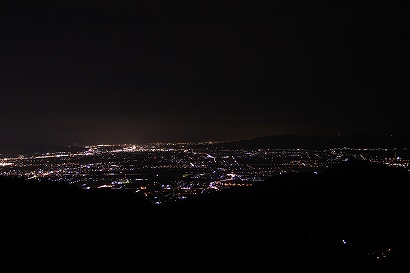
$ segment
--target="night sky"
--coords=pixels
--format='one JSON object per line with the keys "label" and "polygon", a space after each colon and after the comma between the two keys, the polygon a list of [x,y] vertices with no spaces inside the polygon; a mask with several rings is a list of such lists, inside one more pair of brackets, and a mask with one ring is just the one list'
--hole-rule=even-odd
{"label": "night sky", "polygon": [[342,134],[410,135],[409,78],[409,4],[397,4],[392,1],[368,3],[357,1],[297,1],[116,1],[0,1],[0,88],[1,100],[0,121],[1,128],[0,143],[23,142],[70,145],[75,144],[130,143],[226,140],[248,139],[261,136],[290,134],[332,136]]}

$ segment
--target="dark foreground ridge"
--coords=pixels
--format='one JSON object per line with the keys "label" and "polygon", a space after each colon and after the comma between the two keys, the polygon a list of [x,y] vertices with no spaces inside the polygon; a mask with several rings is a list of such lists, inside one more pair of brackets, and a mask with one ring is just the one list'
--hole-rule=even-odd
{"label": "dark foreground ridge", "polygon": [[410,173],[403,170],[369,162],[350,160],[321,173],[293,173],[277,176],[251,187],[230,189],[205,195],[194,196],[178,203],[159,205],[154,205],[125,190],[80,189],[75,186],[57,182],[26,180],[15,178],[0,178],[0,194],[2,217],[1,232],[2,246],[1,266],[12,267],[14,271],[39,269],[57,272],[80,272],[88,270],[114,270],[118,272],[159,271],[165,270],[189,272],[206,270],[252,270],[256,272],[272,272],[279,268],[286,272],[293,269],[314,269],[322,272],[361,271],[391,272],[404,269],[410,256],[410,224],[407,220],[410,213]]}

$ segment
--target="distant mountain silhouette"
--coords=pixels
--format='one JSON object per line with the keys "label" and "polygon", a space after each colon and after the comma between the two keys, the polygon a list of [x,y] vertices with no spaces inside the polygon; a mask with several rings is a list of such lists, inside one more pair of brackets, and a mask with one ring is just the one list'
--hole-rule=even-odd
{"label": "distant mountain silhouette", "polygon": [[[1,257],[2,264],[12,263],[15,270],[28,268],[64,272],[88,270],[114,269],[118,272],[127,272],[131,270],[161,270],[190,272],[200,270],[250,270],[254,272],[272,272],[276,270],[295,270],[301,267],[322,272],[339,272],[350,270],[387,272],[405,268],[409,257],[410,240],[408,215],[410,215],[410,172],[375,163],[354,160],[350,160],[320,173],[290,173],[276,176],[250,187],[232,188],[218,192],[190,197],[183,201],[161,205],[154,205],[126,190],[98,189],[84,190],[68,184],[46,181],[25,180],[17,178],[0,178],[0,197],[2,212],[2,248],[7,250]],[[376,258],[381,252],[391,249],[386,258]]]}
{"label": "distant mountain silhouette", "polygon": [[307,136],[301,135],[270,135],[272,136],[259,137],[252,139],[218,143],[212,145],[216,147],[221,147],[229,149],[248,148],[246,149],[265,148],[293,148],[316,149],[324,149],[340,147],[363,148],[406,148],[410,147],[410,137],[404,136],[389,136],[355,135],[349,135],[334,137],[327,137],[308,135]]}

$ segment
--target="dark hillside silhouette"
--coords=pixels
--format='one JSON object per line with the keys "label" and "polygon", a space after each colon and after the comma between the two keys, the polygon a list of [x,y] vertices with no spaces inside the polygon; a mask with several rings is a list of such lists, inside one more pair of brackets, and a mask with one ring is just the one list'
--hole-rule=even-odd
{"label": "dark hillside silhouette", "polygon": [[228,149],[256,149],[260,148],[283,149],[292,148],[315,149],[319,150],[339,147],[362,148],[406,148],[410,147],[410,137],[406,136],[383,136],[361,135],[347,135],[331,137],[327,137],[311,135],[272,135],[270,136],[253,138],[253,139],[225,142],[213,144],[213,146]]}
{"label": "dark hillside silhouette", "polygon": [[[355,160],[350,160],[320,174],[308,173],[292,173],[273,177],[250,188],[237,188],[205,196],[195,196],[183,203],[175,204],[181,214],[183,210],[187,219],[189,215],[197,216],[199,222],[214,223],[216,219],[227,230],[219,229],[222,238],[228,238],[231,233],[244,240],[233,239],[237,244],[233,249],[236,257],[250,257],[240,252],[247,251],[252,258],[270,260],[277,256],[280,261],[288,260],[290,252],[295,261],[318,265],[323,259],[335,264],[341,263],[347,266],[360,265],[365,261],[377,262],[377,269],[391,269],[405,265],[409,255],[410,237],[407,232],[410,226],[407,215],[410,215],[410,172],[375,163]],[[217,233],[218,227],[210,226],[209,230],[214,229]],[[386,258],[380,258],[390,250]],[[265,250],[263,246],[269,248],[270,252]],[[213,219],[208,221],[203,219]]]}
{"label": "dark hillside silhouette", "polygon": [[[2,263],[13,261],[14,269],[36,268],[70,272],[85,269],[115,269],[117,273],[132,270],[175,270],[187,272],[208,269],[271,271],[278,269],[314,269],[322,272],[352,270],[379,271],[388,272],[406,265],[410,243],[408,232],[410,227],[407,219],[410,212],[410,174],[402,170],[374,163],[351,160],[318,174],[308,173],[291,173],[274,177],[250,187],[229,189],[211,194],[193,196],[181,202],[161,205],[154,205],[125,190],[83,190],[68,184],[44,181],[24,180],[16,178],[1,178],[0,185],[2,216],[1,232],[3,239]],[[384,251],[387,256],[376,259]]]}

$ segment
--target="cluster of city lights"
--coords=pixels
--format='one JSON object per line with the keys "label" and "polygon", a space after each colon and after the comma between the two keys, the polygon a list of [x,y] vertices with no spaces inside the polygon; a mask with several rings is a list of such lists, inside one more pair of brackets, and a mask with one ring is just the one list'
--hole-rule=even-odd
{"label": "cluster of city lights", "polygon": [[78,152],[65,152],[24,154],[11,157],[0,157],[0,175],[22,177],[28,179],[46,179],[54,181],[64,181],[78,186],[85,189],[97,188],[128,189],[156,204],[181,200],[191,195],[206,193],[232,187],[251,186],[270,177],[291,172],[313,172],[317,173],[335,165],[349,158],[354,158],[382,163],[394,167],[399,167],[409,170],[410,162],[407,149],[400,150],[403,156],[399,156],[397,149],[387,149],[383,148],[371,149],[336,148],[325,150],[291,149],[227,149],[217,148],[208,142],[206,143],[154,143],[145,145],[125,144],[110,145],[106,144],[85,146],[83,150]]}

